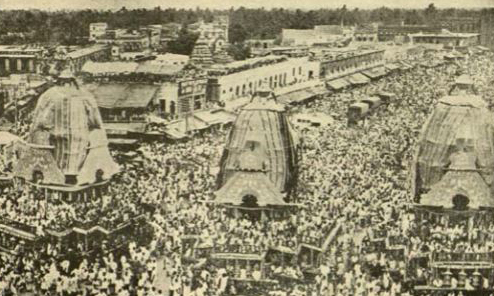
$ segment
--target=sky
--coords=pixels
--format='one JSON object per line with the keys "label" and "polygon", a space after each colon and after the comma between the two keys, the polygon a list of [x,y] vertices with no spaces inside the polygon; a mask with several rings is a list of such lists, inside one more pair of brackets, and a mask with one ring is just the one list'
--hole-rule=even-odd
{"label": "sky", "polygon": [[238,7],[242,6],[250,8],[258,8],[263,7],[267,9],[281,7],[289,9],[294,9],[298,8],[303,9],[332,8],[340,7],[346,4],[348,8],[353,8],[357,7],[362,9],[373,8],[384,6],[395,8],[424,8],[433,2],[437,8],[471,8],[494,7],[494,0],[268,0],[270,1],[262,0],[0,0],[0,10],[5,9],[28,9],[32,8],[49,10],[66,9],[108,9],[115,10],[124,6],[128,9],[137,8],[151,8],[159,6],[163,9],[170,7],[181,8],[196,8],[196,7],[216,9],[227,9],[231,7]]}

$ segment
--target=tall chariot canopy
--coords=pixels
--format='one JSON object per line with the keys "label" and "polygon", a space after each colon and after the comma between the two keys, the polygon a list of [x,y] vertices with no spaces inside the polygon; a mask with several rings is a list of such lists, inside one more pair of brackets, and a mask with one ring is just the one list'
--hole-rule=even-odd
{"label": "tall chariot canopy", "polygon": [[108,149],[108,142],[96,101],[92,94],[74,84],[66,84],[54,86],[43,94],[39,99],[33,115],[33,120],[28,138],[28,149],[24,152],[15,168],[15,175],[30,181],[37,171],[43,173],[44,183],[55,184],[85,184],[108,179],[118,171],[118,166],[113,160]]}
{"label": "tall chariot canopy", "polygon": [[454,207],[453,197],[463,196],[469,200],[471,207],[489,207],[494,205],[493,199],[494,187],[493,181],[494,159],[494,118],[487,108],[487,104],[479,96],[471,95],[460,95],[458,96],[447,96],[441,99],[425,124],[418,142],[412,169],[412,194],[424,205],[435,206]]}
{"label": "tall chariot canopy", "polygon": [[238,170],[249,170],[249,167],[239,167],[240,159],[247,152],[255,154],[257,161],[262,164],[262,168],[266,176],[278,191],[284,193],[288,193],[296,186],[297,166],[297,138],[286,115],[286,109],[284,105],[277,103],[271,90],[261,85],[251,102],[242,109],[235,122],[226,144],[220,164],[220,171],[217,181],[218,188],[223,187],[227,182]]}

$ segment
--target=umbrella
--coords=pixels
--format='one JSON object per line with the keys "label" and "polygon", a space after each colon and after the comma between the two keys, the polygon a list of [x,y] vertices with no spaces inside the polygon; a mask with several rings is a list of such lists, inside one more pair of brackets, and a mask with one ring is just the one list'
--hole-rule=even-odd
{"label": "umbrella", "polygon": [[18,141],[21,139],[17,136],[5,131],[0,131],[0,146],[7,145],[13,142]]}

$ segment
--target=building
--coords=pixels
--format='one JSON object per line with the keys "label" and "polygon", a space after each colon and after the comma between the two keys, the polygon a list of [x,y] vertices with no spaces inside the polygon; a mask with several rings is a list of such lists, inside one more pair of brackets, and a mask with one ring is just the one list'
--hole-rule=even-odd
{"label": "building", "polygon": [[162,25],[147,25],[149,26],[144,26],[140,27],[139,31],[142,33],[146,34],[149,40],[149,46],[152,48],[157,48],[160,46],[161,42]]}
{"label": "building", "polygon": [[201,35],[198,39],[195,44],[192,52],[190,56],[190,62],[194,64],[194,65],[203,66],[207,67],[213,64],[213,58],[209,40],[203,35]]}
{"label": "building", "polygon": [[34,74],[12,74],[9,76],[0,78],[0,90],[5,93],[5,98],[4,103],[7,104],[12,103],[16,99],[18,104],[22,104],[21,99],[31,93],[39,94],[45,91],[48,85],[46,78],[40,75]]}
{"label": "building", "polygon": [[251,52],[251,57],[263,56],[269,54],[269,49],[275,46],[276,40],[277,39],[249,39],[244,41],[245,45],[249,47]]}
{"label": "building", "polygon": [[118,46],[120,52],[134,51],[141,51],[150,47],[149,36],[145,33],[137,31],[133,31],[129,32],[123,29],[117,29],[115,30],[106,30],[105,35],[100,36],[96,38],[96,43],[102,44],[113,45]]}
{"label": "building", "polygon": [[354,41],[365,42],[376,42],[378,39],[378,24],[370,24],[366,25],[360,25],[356,26],[354,33],[353,38]]}
{"label": "building", "polygon": [[229,27],[229,17],[225,15],[221,16],[215,16],[213,22],[207,23],[202,19],[195,23],[189,25],[187,30],[201,35],[209,41],[215,40],[219,37],[222,37],[227,43],[229,39],[228,31]]}
{"label": "building", "polygon": [[165,50],[168,45],[168,43],[172,41],[177,39],[179,35],[179,31],[181,30],[182,26],[181,24],[177,23],[167,23],[162,25],[160,44]]}
{"label": "building", "polygon": [[270,53],[274,55],[280,55],[289,57],[293,58],[298,57],[302,57],[309,56],[310,48],[307,46],[295,46],[283,47],[279,46],[281,47],[274,47],[270,49]]}
{"label": "building", "polygon": [[157,94],[159,86],[150,84],[128,83],[103,83],[99,84],[91,84],[85,85],[94,96],[104,122],[139,122],[144,121],[146,114],[156,106],[157,98]]}
{"label": "building", "polygon": [[161,85],[158,95],[159,107],[159,113],[164,117],[179,118],[183,118],[188,114],[205,109],[207,106],[206,97],[207,79],[203,78],[184,78],[174,81],[166,82]]}
{"label": "building", "polygon": [[79,73],[84,65],[88,61],[101,62],[109,60],[110,56],[110,46],[102,44],[96,44],[91,46],[77,49],[58,55],[56,59],[60,64],[61,68],[69,69],[73,73]]}
{"label": "building", "polygon": [[89,41],[96,41],[97,38],[105,35],[108,28],[108,24],[106,23],[101,22],[99,23],[91,23],[90,26],[90,30]]}
{"label": "building", "polygon": [[441,28],[446,29],[451,32],[458,33],[480,33],[480,19],[475,17],[449,17],[447,18],[443,18],[437,21],[436,25],[440,26]]}
{"label": "building", "polygon": [[[163,26],[161,25],[149,25],[140,27],[139,30],[134,30],[132,31],[124,29],[109,29],[107,23],[92,23],[90,26],[90,36],[89,40],[101,44],[106,44],[116,46],[118,46],[118,52],[131,52],[140,51],[151,48],[157,48],[161,47]],[[113,55],[116,55],[114,51]]]}
{"label": "building", "polygon": [[451,46],[456,47],[474,46],[479,44],[480,40],[480,34],[476,33],[452,33],[444,29],[441,33],[417,33],[409,35],[411,43],[417,43],[440,44],[450,47]]}
{"label": "building", "polygon": [[289,59],[283,56],[268,56],[266,57],[254,58],[243,61],[238,61],[223,65],[217,65],[207,70],[210,77],[210,87],[208,100],[215,101],[228,101],[240,98],[250,97],[256,91],[264,80],[269,87],[275,90],[285,87],[297,84],[318,78],[320,70],[318,62],[309,61],[308,57]]}
{"label": "building", "polygon": [[359,72],[373,68],[383,66],[384,62],[383,58],[384,56],[384,50],[374,49],[366,49],[362,50],[358,49],[346,49],[338,49],[324,50],[319,52],[314,55],[313,60],[320,62],[320,72],[319,76],[328,80],[350,75]]}
{"label": "building", "polygon": [[481,11],[480,32],[480,41],[481,45],[486,47],[492,50],[494,50],[494,9],[485,9]]}
{"label": "building", "polygon": [[348,38],[353,36],[354,31],[354,27],[348,27],[332,25],[323,25],[319,26],[315,26],[314,29],[282,29],[282,45],[287,46],[311,46],[315,44],[320,44],[331,43]]}
{"label": "building", "polygon": [[417,25],[409,25],[402,24],[398,25],[379,25],[377,35],[378,41],[383,42],[390,42],[402,43],[409,42],[409,35],[412,34],[422,33],[429,34],[438,34],[442,32],[442,28],[439,26]]}
{"label": "building", "polygon": [[22,46],[8,45],[0,45],[0,76],[6,76],[10,74],[36,73],[40,73],[42,69],[43,61],[45,50],[39,47]]}
{"label": "building", "polygon": [[164,53],[166,54],[161,54],[153,56],[155,57],[152,61],[153,63],[165,65],[181,65],[185,66],[189,61],[189,56],[185,55],[176,54],[168,53]]}

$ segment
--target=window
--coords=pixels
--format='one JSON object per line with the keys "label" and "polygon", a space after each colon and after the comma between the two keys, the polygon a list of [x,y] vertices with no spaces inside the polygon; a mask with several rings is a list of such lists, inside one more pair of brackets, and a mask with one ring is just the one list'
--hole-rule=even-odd
{"label": "window", "polygon": [[236,88],[235,95],[238,96],[240,91],[240,87],[238,85]]}
{"label": "window", "polygon": [[303,74],[302,73],[302,67],[299,67],[299,75]]}
{"label": "window", "polygon": [[292,70],[292,75],[295,76],[296,70],[294,67]]}
{"label": "window", "polygon": [[202,103],[201,96],[195,96],[194,101],[194,110],[196,110],[201,109],[202,105]]}

